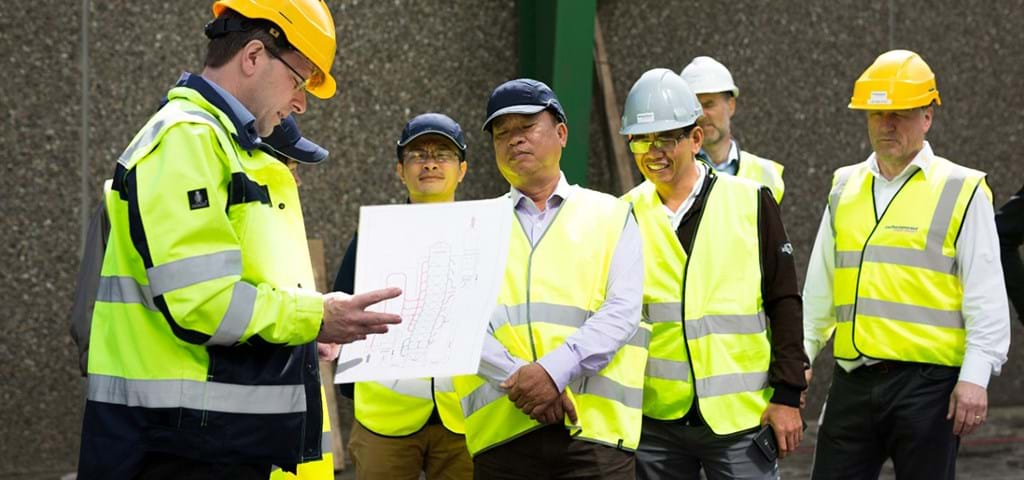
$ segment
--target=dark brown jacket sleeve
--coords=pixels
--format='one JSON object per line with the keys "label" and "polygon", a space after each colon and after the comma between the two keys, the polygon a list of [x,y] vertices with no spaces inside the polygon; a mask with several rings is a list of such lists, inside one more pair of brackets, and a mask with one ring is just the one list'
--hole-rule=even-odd
{"label": "dark brown jacket sleeve", "polygon": [[804,371],[809,362],[803,347],[803,327],[802,302],[798,287],[793,250],[781,218],[781,212],[771,192],[766,186],[760,190],[759,227],[761,240],[762,292],[764,309],[769,321],[772,356],[769,368],[769,383],[775,390],[771,402],[799,408],[800,393],[807,388]]}

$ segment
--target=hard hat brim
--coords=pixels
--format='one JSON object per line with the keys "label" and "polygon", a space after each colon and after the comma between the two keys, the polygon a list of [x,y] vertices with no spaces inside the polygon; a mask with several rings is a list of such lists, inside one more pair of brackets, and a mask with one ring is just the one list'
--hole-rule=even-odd
{"label": "hard hat brim", "polygon": [[622,127],[619,132],[622,135],[641,135],[669,131],[689,127],[695,124],[696,122],[688,124],[678,121],[663,120],[649,123],[634,124],[627,127]]}

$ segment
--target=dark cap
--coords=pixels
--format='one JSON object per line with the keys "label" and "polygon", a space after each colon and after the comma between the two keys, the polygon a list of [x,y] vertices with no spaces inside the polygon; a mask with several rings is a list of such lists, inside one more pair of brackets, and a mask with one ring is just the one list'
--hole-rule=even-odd
{"label": "dark cap", "polygon": [[413,118],[406,124],[397,143],[397,154],[400,162],[402,158],[404,147],[420,136],[428,134],[436,134],[447,138],[459,149],[460,159],[464,160],[467,147],[462,130],[459,124],[446,115],[438,113],[424,113]]}
{"label": "dark cap", "polygon": [[322,147],[302,136],[293,115],[289,115],[277,126],[269,136],[262,139],[264,145],[270,148],[275,153],[306,164],[316,164],[327,158],[329,152]]}
{"label": "dark cap", "polygon": [[491,132],[491,123],[495,118],[507,114],[520,114],[531,115],[544,110],[549,110],[563,123],[567,122],[565,113],[553,91],[545,83],[531,79],[523,78],[508,81],[498,86],[491,94],[487,104],[487,115],[481,130]]}

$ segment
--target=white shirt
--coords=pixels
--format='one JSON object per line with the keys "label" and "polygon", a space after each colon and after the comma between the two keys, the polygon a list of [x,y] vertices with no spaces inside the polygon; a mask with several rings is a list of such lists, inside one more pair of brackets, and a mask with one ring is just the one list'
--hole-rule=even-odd
{"label": "white shirt", "polygon": [[662,203],[662,206],[669,218],[672,226],[673,231],[678,230],[680,224],[687,211],[691,208],[702,189],[706,174],[706,166],[701,162],[695,162],[698,172],[698,176],[693,188],[687,198],[682,202],[677,210],[673,212],[670,208]]}
{"label": "white shirt", "polygon": [[[987,388],[991,375],[999,375],[1002,365],[1006,362],[1010,336],[1010,324],[1007,298],[999,254],[999,246],[992,203],[981,193],[972,198],[968,206],[956,246],[956,260],[960,282],[963,286],[962,314],[965,320],[966,336],[966,351],[959,379]],[[826,206],[810,258],[803,295],[805,349],[812,362],[832,335],[836,322],[833,301],[833,279],[835,248],[828,206]],[[901,173],[891,180],[887,180],[881,175],[874,152],[866,161],[874,179],[874,195],[877,215],[881,215],[908,177],[918,170],[926,172],[934,156],[929,144],[925,142],[922,149]],[[851,371],[860,366],[878,362],[862,357],[856,360],[836,360],[845,371]]]}

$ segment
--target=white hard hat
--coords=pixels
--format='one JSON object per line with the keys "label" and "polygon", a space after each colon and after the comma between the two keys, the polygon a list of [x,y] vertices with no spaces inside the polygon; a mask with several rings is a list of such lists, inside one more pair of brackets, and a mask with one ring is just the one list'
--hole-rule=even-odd
{"label": "white hard hat", "polygon": [[622,119],[622,126],[619,133],[623,135],[639,135],[673,130],[694,125],[703,112],[701,105],[696,96],[682,79],[672,71],[664,68],[657,68],[645,72],[632,87],[625,102]]}
{"label": "white hard hat", "polygon": [[695,94],[731,92],[734,97],[738,97],[739,91],[728,69],[714,58],[706,56],[697,56],[682,71],[680,75],[687,83]]}

